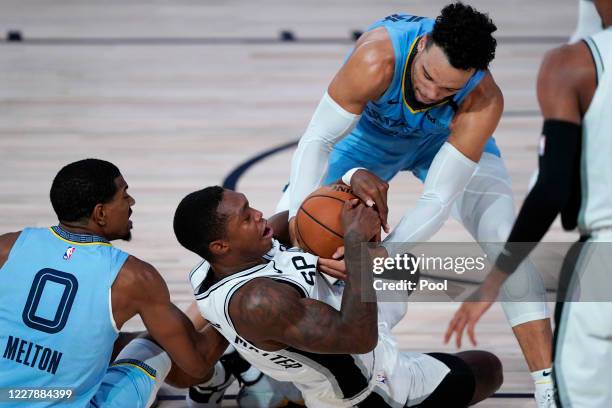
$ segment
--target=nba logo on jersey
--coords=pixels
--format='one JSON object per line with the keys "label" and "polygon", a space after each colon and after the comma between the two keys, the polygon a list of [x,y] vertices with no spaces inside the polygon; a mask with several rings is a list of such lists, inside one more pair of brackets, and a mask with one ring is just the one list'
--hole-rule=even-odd
{"label": "nba logo on jersey", "polygon": [[63,256],[63,259],[66,260],[70,260],[73,254],[76,249],[75,247],[68,247],[65,252]]}

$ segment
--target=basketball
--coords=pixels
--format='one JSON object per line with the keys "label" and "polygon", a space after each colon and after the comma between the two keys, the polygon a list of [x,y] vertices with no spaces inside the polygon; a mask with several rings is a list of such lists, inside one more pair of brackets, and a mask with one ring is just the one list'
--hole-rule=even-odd
{"label": "basketball", "polygon": [[337,248],[344,245],[344,233],[341,218],[342,209],[346,200],[357,198],[352,192],[351,187],[340,184],[334,184],[319,188],[308,196],[301,205],[296,216],[296,237],[300,247],[309,252],[324,258],[331,258]]}

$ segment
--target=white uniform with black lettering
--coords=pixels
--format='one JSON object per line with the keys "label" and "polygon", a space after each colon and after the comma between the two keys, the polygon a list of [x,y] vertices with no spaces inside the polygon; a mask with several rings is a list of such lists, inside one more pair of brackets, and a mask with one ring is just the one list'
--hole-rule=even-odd
{"label": "white uniform with black lettering", "polygon": [[310,353],[290,347],[273,352],[261,350],[242,337],[236,330],[229,315],[229,306],[233,294],[246,283],[256,278],[267,278],[286,283],[296,289],[302,296],[324,302],[339,310],[342,299],[323,276],[316,272],[317,257],[296,248],[288,250],[274,240],[272,250],[265,255],[267,262],[237,273],[213,284],[209,275],[211,266],[205,261],[193,270],[190,276],[200,311],[236,349],[248,362],[276,380],[293,382],[302,392],[307,406],[320,408],[333,407],[399,407],[416,405],[431,394],[450,370],[440,361],[426,354],[400,352],[391,337],[389,325],[382,319],[383,313],[379,313],[379,342],[374,351],[363,355]]}
{"label": "white uniform with black lettering", "polygon": [[582,123],[581,181],[582,194],[578,225],[582,235],[589,238],[580,245],[568,291],[571,301],[561,305],[562,311],[557,334],[554,373],[558,396],[563,407],[612,407],[612,372],[609,367],[612,360],[612,259],[612,174],[612,67],[612,27],[584,39],[589,47],[596,67],[598,82],[596,90]]}

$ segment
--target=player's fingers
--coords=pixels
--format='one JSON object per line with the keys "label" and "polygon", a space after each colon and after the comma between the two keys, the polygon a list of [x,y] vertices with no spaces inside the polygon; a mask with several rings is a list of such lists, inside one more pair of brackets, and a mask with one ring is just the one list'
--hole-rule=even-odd
{"label": "player's fingers", "polygon": [[473,346],[476,346],[477,344],[476,338],[475,335],[475,328],[476,320],[472,320],[468,323],[467,328],[467,333],[470,340]]}
{"label": "player's fingers", "polygon": [[331,267],[325,264],[320,263],[319,266],[319,270],[324,273],[337,279],[344,280],[346,280],[348,276],[345,270],[340,269],[339,267]]}
{"label": "player's fingers", "polygon": [[457,348],[461,348],[462,342],[462,338],[464,330],[466,325],[466,321],[465,319],[461,319],[458,323],[455,331],[456,333],[456,344]]}
{"label": "player's fingers", "polygon": [[444,336],[444,343],[447,344],[451,337],[456,327],[458,319],[458,314],[455,314],[455,315],[448,325],[446,332]]}
{"label": "player's fingers", "polygon": [[350,210],[355,208],[359,203],[359,199],[349,199],[351,200],[346,200],[344,204],[344,209],[346,210]]}
{"label": "player's fingers", "polygon": [[388,212],[387,197],[386,192],[379,188],[374,196],[375,203],[379,213],[381,219],[381,223],[386,232],[388,233],[388,222],[387,224]]}
{"label": "player's fingers", "polygon": [[364,192],[366,191],[358,193],[356,191],[355,194],[364,202],[366,206],[371,207],[375,206],[375,201],[372,196],[373,195],[369,192]]}
{"label": "player's fingers", "polygon": [[323,266],[337,270],[341,272],[345,272],[346,270],[346,265],[344,260],[337,260],[325,258],[319,258],[319,265]]}
{"label": "player's fingers", "polygon": [[344,255],[345,250],[344,246],[341,246],[337,248],[335,252],[332,256],[333,259],[339,259],[343,257]]}
{"label": "player's fingers", "polygon": [[337,279],[344,279],[346,276],[339,273],[333,269],[323,265],[320,265],[319,268],[320,272],[322,272]]}

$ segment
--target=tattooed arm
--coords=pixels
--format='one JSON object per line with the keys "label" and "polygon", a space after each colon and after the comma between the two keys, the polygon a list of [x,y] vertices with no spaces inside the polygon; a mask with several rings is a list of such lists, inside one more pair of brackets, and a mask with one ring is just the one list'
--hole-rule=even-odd
{"label": "tattooed arm", "polygon": [[[345,226],[345,241],[348,276],[343,294],[340,311],[318,300],[302,298],[296,289],[288,285],[265,278],[254,279],[239,289],[233,297],[229,306],[230,316],[238,333],[246,339],[260,348],[271,351],[290,346],[306,351],[321,353],[346,353],[357,354],[366,353],[374,349],[378,341],[377,316],[377,302],[362,302],[362,295],[371,295],[370,299],[374,298],[372,273],[361,273],[361,243],[366,242],[380,230],[380,218],[374,209],[366,207],[357,200],[346,202],[343,214],[343,222]],[[366,261],[363,266],[371,270],[371,256],[368,252],[365,257]]]}

